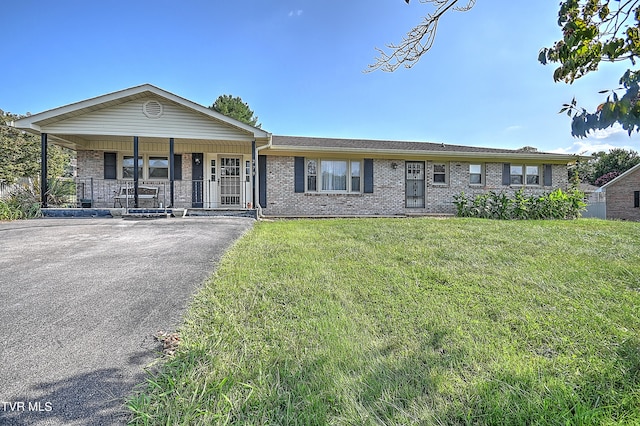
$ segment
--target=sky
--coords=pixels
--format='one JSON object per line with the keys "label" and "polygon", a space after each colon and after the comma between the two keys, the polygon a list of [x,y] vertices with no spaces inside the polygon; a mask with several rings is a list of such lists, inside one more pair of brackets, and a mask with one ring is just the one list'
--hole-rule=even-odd
{"label": "sky", "polygon": [[557,112],[575,96],[580,105],[592,111],[602,100],[599,90],[616,88],[627,64],[603,64],[599,71],[570,84],[553,82],[553,65],[543,66],[536,61],[541,48],[550,46],[562,36],[557,25],[558,1],[479,0],[469,12],[449,12],[440,22],[434,46],[411,70],[402,68],[393,73],[364,72],[378,54],[374,49],[399,40],[433,8],[416,0],[407,5],[404,0],[273,0],[218,1],[210,0],[152,1],[21,0],[4,7],[0,19],[0,39],[3,45],[0,72],[0,109],[17,114],[35,113],[142,84],[148,83],[205,106],[210,106],[223,93],[241,97],[255,113],[263,129],[276,135],[420,141],[514,149],[529,145],[548,152],[586,153],[615,148],[640,150],[640,135],[629,136],[620,128],[607,129],[582,140],[570,136],[570,118]]}

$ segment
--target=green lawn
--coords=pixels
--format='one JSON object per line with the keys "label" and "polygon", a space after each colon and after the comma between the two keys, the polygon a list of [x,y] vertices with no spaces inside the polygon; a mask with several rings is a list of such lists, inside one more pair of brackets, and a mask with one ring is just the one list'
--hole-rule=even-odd
{"label": "green lawn", "polygon": [[526,424],[553,425],[640,424],[640,224],[591,220],[563,221],[500,221],[426,218],[396,219],[313,220],[260,222],[225,256],[217,272],[195,297],[180,332],[183,342],[179,350],[128,402],[135,424],[374,425]]}

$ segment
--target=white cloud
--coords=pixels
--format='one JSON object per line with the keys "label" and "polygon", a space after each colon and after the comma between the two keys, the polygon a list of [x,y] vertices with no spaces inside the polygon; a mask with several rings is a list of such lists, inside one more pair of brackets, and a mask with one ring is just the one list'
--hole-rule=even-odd
{"label": "white cloud", "polygon": [[515,125],[505,128],[503,132],[505,133],[509,133],[518,131],[522,129],[523,129],[523,127],[519,125]]}
{"label": "white cloud", "polygon": [[640,137],[635,133],[630,137],[620,124],[616,124],[606,129],[597,130],[590,133],[588,137],[583,139],[575,139],[572,145],[568,147],[561,147],[548,152],[571,154],[583,154],[587,155],[602,151],[608,151],[615,148],[638,151],[640,144]]}
{"label": "white cloud", "polygon": [[597,140],[593,140],[586,138],[587,139],[576,140],[570,147],[558,148],[548,151],[553,153],[572,154],[590,155],[591,154],[602,151],[608,151],[615,148],[619,148],[638,151],[638,146],[634,146],[631,144],[627,145],[613,144]]}
{"label": "white cloud", "polygon": [[606,139],[618,134],[622,133],[627,134],[626,132],[619,123],[615,123],[614,125],[608,128],[596,130],[588,135],[591,137],[593,137],[596,139]]}
{"label": "white cloud", "polygon": [[297,10],[291,10],[288,15],[290,17],[298,17],[302,15],[303,14],[303,10],[299,10],[301,9]]}

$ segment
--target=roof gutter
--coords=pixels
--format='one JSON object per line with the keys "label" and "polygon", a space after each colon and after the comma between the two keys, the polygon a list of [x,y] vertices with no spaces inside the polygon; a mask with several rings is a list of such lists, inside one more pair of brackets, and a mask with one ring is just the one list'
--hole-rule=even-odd
{"label": "roof gutter", "polygon": [[518,159],[527,160],[536,160],[541,161],[545,160],[573,162],[583,157],[570,154],[540,153],[527,153],[514,151],[513,153],[495,152],[468,152],[460,151],[456,152],[446,151],[395,150],[393,149],[369,149],[334,147],[310,147],[288,146],[281,145],[272,147],[274,152],[291,153],[297,152],[306,153],[317,152],[319,153],[328,152],[332,153],[338,151],[342,153],[355,154],[372,154],[399,157],[415,157],[419,156],[442,157],[463,159],[476,158]]}

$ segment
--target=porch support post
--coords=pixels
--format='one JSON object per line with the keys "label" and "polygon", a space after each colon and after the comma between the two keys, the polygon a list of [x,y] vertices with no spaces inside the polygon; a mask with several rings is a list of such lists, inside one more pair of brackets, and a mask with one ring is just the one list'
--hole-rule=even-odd
{"label": "porch support post", "polygon": [[139,140],[136,135],[133,139],[133,151],[134,167],[133,171],[134,187],[134,208],[138,208],[139,198],[138,200],[139,177],[139,172],[138,168],[139,166],[138,162],[139,150]]}
{"label": "porch support post", "polygon": [[47,182],[48,168],[48,133],[41,133],[41,174],[40,179],[41,201],[41,207],[45,209],[48,205],[48,186]]}
{"label": "porch support post", "polygon": [[174,138],[169,138],[169,169],[170,191],[170,205],[173,209],[174,203],[174,184],[175,178],[174,171],[175,167],[174,158]]}
{"label": "porch support post", "polygon": [[257,157],[256,142],[254,139],[252,142],[252,163],[251,174],[252,196],[252,206],[255,210],[257,204],[256,200],[257,200],[256,188],[257,162]]}

